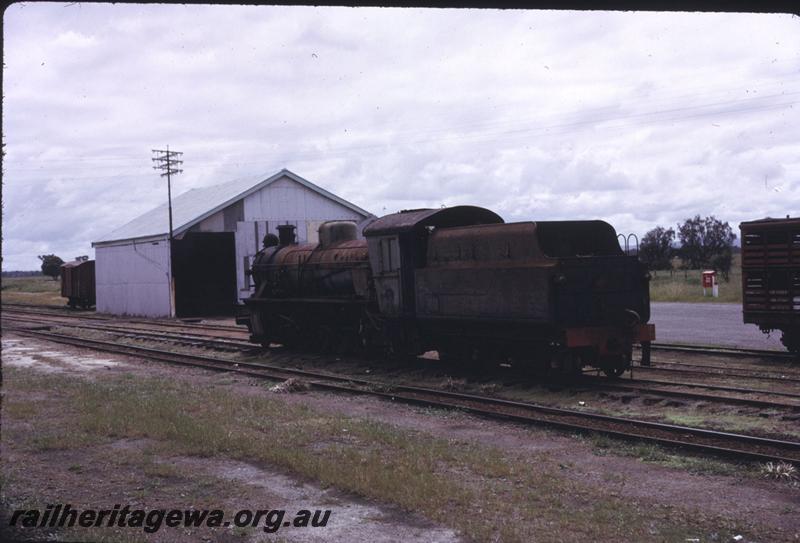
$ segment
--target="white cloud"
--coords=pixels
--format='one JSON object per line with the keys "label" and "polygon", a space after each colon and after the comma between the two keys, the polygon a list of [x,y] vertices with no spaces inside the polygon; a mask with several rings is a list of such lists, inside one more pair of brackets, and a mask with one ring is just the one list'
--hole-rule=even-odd
{"label": "white cloud", "polygon": [[175,192],[255,173],[271,174],[285,166],[377,214],[405,208],[469,203],[488,206],[510,220],[605,218],[621,231],[641,233],[659,223],[668,227],[690,216],[714,214],[731,222],[800,212],[800,115],[800,34],[796,17],[778,15],[347,8],[77,4],[71,5],[14,4],[5,11],[4,131],[7,155],[4,164],[4,268],[35,268],[41,252],[85,254],[92,239],[164,201],[163,183],[150,168],[150,149],[168,144],[184,152],[185,172],[175,180]]}

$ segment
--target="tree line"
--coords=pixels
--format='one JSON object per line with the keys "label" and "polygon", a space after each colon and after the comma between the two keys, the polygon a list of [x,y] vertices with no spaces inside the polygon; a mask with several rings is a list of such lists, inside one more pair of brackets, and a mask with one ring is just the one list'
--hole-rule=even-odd
{"label": "tree line", "polygon": [[[733,244],[737,237],[733,232],[728,222],[723,222],[712,216],[702,218],[698,215],[677,225],[677,230],[659,226],[647,232],[640,243],[639,258],[652,270],[672,270],[672,258],[680,257],[683,269],[713,269],[721,273],[725,280],[729,280],[729,274],[733,258]],[[679,242],[678,246],[675,245],[676,234]]]}

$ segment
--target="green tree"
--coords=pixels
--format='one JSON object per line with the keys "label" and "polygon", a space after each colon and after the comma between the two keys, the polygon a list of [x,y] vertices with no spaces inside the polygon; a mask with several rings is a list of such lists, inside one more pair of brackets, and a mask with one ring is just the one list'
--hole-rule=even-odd
{"label": "green tree", "polygon": [[37,257],[42,261],[41,270],[44,275],[49,276],[56,280],[60,277],[60,267],[64,262],[61,258],[53,254],[48,255],[41,255]]}
{"label": "green tree", "polygon": [[729,278],[729,273],[732,262],[732,252],[733,244],[737,237],[733,232],[728,222],[723,222],[712,216],[702,218],[697,214],[694,218],[687,219],[682,225],[678,225],[678,235],[681,245],[679,253],[686,267],[693,269],[709,267],[721,272],[727,281]]}
{"label": "green tree", "polygon": [[640,244],[639,256],[640,260],[647,265],[649,270],[668,270],[672,268],[671,257],[672,259],[674,251],[672,244],[675,238],[675,232],[672,228],[666,229],[660,226],[658,226],[645,234]]}

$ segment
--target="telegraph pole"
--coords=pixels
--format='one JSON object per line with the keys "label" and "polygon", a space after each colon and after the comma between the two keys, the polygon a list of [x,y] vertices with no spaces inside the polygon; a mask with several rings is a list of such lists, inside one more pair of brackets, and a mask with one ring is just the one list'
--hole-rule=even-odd
{"label": "telegraph pole", "polygon": [[151,150],[157,155],[152,159],[156,164],[153,169],[162,171],[161,177],[167,177],[168,185],[168,199],[169,221],[169,239],[171,244],[173,237],[172,207],[171,202],[171,175],[180,173],[184,170],[176,168],[184,162],[177,157],[183,156],[181,152],[170,151],[168,145],[166,150]]}
{"label": "telegraph pole", "polygon": [[180,173],[184,170],[178,168],[183,162],[180,158],[183,153],[169,150],[169,145],[165,150],[151,150],[155,155],[151,160],[155,162],[154,169],[162,172],[159,176],[167,178],[168,192],[169,228],[169,268],[168,277],[169,281],[170,313],[173,318],[176,314],[175,307],[175,290],[174,279],[172,272],[173,226],[171,196],[171,175]]}

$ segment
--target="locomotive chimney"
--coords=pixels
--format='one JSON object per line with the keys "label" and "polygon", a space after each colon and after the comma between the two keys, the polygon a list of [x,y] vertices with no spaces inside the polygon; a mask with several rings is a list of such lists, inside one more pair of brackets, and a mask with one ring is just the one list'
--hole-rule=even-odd
{"label": "locomotive chimney", "polygon": [[296,243],[295,238],[295,232],[296,227],[293,225],[288,224],[284,225],[279,225],[277,226],[279,241],[279,246],[284,246],[294,244]]}

